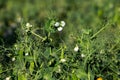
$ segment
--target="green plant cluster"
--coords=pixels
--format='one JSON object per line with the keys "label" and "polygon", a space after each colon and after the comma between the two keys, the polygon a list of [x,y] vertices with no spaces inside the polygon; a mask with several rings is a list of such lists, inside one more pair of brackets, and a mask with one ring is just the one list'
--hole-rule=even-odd
{"label": "green plant cluster", "polygon": [[[120,14],[119,16],[120,9],[119,0],[79,0],[15,0],[17,1],[11,0],[0,0],[0,80],[58,80],[114,80],[120,80],[120,40]],[[59,29],[57,28],[62,27]]]}

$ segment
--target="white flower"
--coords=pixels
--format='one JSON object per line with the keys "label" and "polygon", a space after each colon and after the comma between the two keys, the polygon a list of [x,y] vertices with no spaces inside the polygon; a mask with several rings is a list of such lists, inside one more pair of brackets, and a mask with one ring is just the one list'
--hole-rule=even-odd
{"label": "white flower", "polygon": [[86,56],[83,54],[81,54],[82,59],[84,57]]}
{"label": "white flower", "polygon": [[25,53],[25,56],[28,56],[29,54],[30,53]]}
{"label": "white flower", "polygon": [[10,80],[11,76],[7,77],[6,78],[5,80]]}
{"label": "white flower", "polygon": [[66,21],[61,21],[61,26],[64,27],[66,23],[64,22]]}
{"label": "white flower", "polygon": [[33,26],[29,23],[26,23],[26,30],[25,31],[27,32],[31,30],[29,29]]}
{"label": "white flower", "polygon": [[60,62],[64,63],[65,61],[66,63],[66,59],[61,59]]}
{"label": "white flower", "polygon": [[64,29],[62,27],[58,27],[57,29],[58,31],[62,31]]}
{"label": "white flower", "polygon": [[74,49],[75,52],[78,52],[79,48],[77,45]]}
{"label": "white flower", "polygon": [[27,32],[30,30],[28,29],[24,30]]}
{"label": "white flower", "polygon": [[26,27],[29,28],[33,26],[29,23],[26,23]]}
{"label": "white flower", "polygon": [[57,22],[53,25],[56,27],[58,27],[60,25],[59,22]]}
{"label": "white flower", "polygon": [[13,56],[12,61],[15,61],[15,57],[14,58]]}

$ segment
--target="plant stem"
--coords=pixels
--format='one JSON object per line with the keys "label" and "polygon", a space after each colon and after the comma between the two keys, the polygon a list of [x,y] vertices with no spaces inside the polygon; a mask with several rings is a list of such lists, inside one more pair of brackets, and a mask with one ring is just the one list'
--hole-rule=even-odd
{"label": "plant stem", "polygon": [[92,39],[96,36],[102,31],[110,24],[108,22],[106,25],[102,27],[99,31],[94,34],[91,38]]}
{"label": "plant stem", "polygon": [[41,36],[32,31],[31,32],[32,34],[41,39],[42,39],[43,42],[46,38],[47,37],[44,38]]}

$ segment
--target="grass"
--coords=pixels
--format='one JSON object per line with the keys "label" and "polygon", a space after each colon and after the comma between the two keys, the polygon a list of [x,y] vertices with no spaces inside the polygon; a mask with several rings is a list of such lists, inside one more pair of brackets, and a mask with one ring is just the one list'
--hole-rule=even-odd
{"label": "grass", "polygon": [[[120,14],[119,16],[120,9],[119,0],[104,0],[106,1],[99,0],[89,0],[91,1],[77,0],[72,1],[68,0],[33,0],[35,1],[29,0],[1,0],[0,3],[0,80],[58,80],[120,80],[120,67],[119,69],[120,61],[120,35]],[[65,26],[62,27],[61,21],[65,21]],[[59,22],[59,27],[56,27],[54,23]],[[57,30],[61,26],[62,31]],[[76,46],[78,48],[75,50]]]}

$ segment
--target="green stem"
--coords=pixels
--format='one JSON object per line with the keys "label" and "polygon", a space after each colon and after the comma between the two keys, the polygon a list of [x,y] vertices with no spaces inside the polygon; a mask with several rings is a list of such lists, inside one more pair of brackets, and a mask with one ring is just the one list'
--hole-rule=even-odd
{"label": "green stem", "polygon": [[103,27],[90,38],[92,39],[96,36],[102,31],[110,24],[108,23]]}
{"label": "green stem", "polygon": [[102,28],[91,37],[91,39],[92,39],[102,31],[106,28],[104,27]]}
{"label": "green stem", "polygon": [[4,72],[14,69],[12,68],[5,70],[0,72],[0,74],[4,73]]}
{"label": "green stem", "polygon": [[31,32],[32,34],[41,39],[42,39],[43,42],[46,38],[47,37],[44,38],[41,36],[32,31]]}
{"label": "green stem", "polygon": [[117,46],[120,41],[119,41],[111,47],[109,51],[110,52]]}

